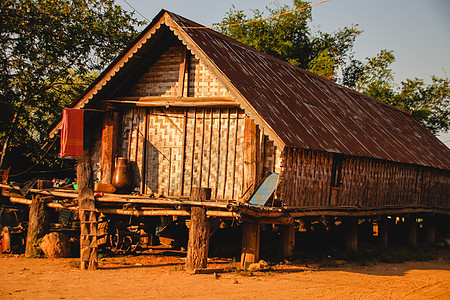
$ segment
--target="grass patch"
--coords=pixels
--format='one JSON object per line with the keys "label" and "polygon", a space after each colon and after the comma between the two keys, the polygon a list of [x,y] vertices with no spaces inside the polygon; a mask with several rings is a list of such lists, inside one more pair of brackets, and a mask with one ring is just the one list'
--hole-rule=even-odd
{"label": "grass patch", "polygon": [[80,260],[78,259],[73,259],[69,261],[68,264],[70,267],[75,268],[80,268]]}

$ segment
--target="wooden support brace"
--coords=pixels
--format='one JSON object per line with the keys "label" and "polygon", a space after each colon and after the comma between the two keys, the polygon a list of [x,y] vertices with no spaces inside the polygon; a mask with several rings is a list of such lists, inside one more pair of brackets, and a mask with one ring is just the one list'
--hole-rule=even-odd
{"label": "wooden support brace", "polygon": [[242,248],[241,261],[241,267],[247,268],[251,263],[255,263],[259,261],[260,236],[260,224],[256,223],[244,222],[243,225]]}
{"label": "wooden support brace", "polygon": [[[189,239],[185,266],[188,273],[193,273],[199,269],[203,269],[207,267],[207,259],[209,247],[209,222],[206,213],[206,208],[197,206],[191,207],[191,218],[189,232]],[[205,201],[210,199],[211,193],[211,188],[193,188],[191,198],[194,201]]]}

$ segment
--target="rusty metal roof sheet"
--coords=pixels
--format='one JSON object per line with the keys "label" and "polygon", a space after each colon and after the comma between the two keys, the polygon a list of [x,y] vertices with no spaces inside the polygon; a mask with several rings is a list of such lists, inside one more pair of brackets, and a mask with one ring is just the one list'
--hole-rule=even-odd
{"label": "rusty metal roof sheet", "polygon": [[410,115],[396,108],[339,85],[333,82],[263,53],[230,38],[209,29],[191,29],[200,25],[170,12],[171,17],[217,68],[242,95],[288,147],[312,149],[421,165],[450,170],[450,150]]}

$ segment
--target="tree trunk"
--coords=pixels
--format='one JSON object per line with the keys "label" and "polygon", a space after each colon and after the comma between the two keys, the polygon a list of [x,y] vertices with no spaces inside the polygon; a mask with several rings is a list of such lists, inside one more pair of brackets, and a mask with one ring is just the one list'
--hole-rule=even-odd
{"label": "tree trunk", "polygon": [[[206,209],[203,207],[191,207],[191,218],[189,232],[189,237],[188,248],[185,267],[188,273],[192,273],[197,269],[202,269],[207,267],[207,261],[209,246],[209,223],[206,214]],[[209,200],[211,195],[211,188],[193,188],[191,198],[191,200],[200,202],[205,200]]]}
{"label": "tree trunk", "polygon": [[48,233],[49,229],[48,215],[46,205],[44,201],[42,201],[40,196],[36,195],[37,196],[33,196],[31,206],[30,204],[29,219],[26,246],[25,256],[28,257],[35,256],[40,254],[39,241],[44,235]]}
{"label": "tree trunk", "polygon": [[90,269],[94,270],[97,269],[98,263],[97,236],[97,213],[95,210],[95,200],[93,190],[94,185],[93,180],[93,174],[89,151],[85,151],[84,156],[79,161],[77,167],[78,199],[80,223],[80,266],[81,270]]}

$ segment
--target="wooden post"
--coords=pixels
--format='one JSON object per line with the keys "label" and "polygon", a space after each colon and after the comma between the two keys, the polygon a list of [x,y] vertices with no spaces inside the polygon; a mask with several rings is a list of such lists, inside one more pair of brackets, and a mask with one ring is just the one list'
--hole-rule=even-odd
{"label": "wooden post", "polygon": [[49,229],[49,225],[48,216],[46,205],[42,198],[38,195],[34,195],[32,198],[32,202],[30,206],[28,227],[26,245],[25,256],[28,257],[35,256],[40,254],[40,250],[38,242],[44,235],[48,233]]}
{"label": "wooden post", "polygon": [[[194,273],[198,269],[202,269],[207,267],[207,259],[209,247],[209,223],[206,214],[206,208],[199,206],[195,206],[191,208],[191,218],[189,232],[189,239],[185,266],[188,273]],[[211,193],[211,188],[192,188],[191,200],[202,202],[210,199]]]}
{"label": "wooden post", "polygon": [[94,183],[93,182],[93,174],[90,156],[90,151],[85,150],[84,155],[79,161],[77,167],[78,199],[80,226],[80,267],[83,271],[87,269],[92,270],[97,269],[98,265],[97,229],[97,213],[95,210],[95,200],[93,190]]}
{"label": "wooden post", "polygon": [[389,218],[388,220],[387,216],[381,216],[379,220],[378,227],[378,231],[379,243],[382,248],[387,248],[388,246],[388,232]]}
{"label": "wooden post", "polygon": [[2,233],[3,237],[2,239],[2,243],[1,248],[2,246],[2,251],[0,251],[1,254],[1,252],[6,253],[10,253],[11,251],[11,241],[10,228],[9,226],[5,226],[3,229]]}
{"label": "wooden post", "polygon": [[357,236],[358,230],[358,218],[356,217],[345,217],[344,219],[343,217],[343,222],[345,231],[346,241],[346,250],[349,251],[356,251],[357,249],[357,240],[358,234]]}
{"label": "wooden post", "polygon": [[413,247],[417,247],[417,228],[416,217],[413,215],[412,215],[405,218],[407,231],[407,241],[409,246]]}
{"label": "wooden post", "polygon": [[114,168],[115,158],[117,152],[119,128],[119,116],[118,112],[114,111],[108,111],[104,117],[104,121],[102,133],[101,165],[101,180],[103,183],[107,183],[111,184],[113,172]]}
{"label": "wooden post", "polygon": [[293,224],[285,225],[281,225],[280,227],[281,231],[282,243],[282,247],[283,251],[282,253],[283,257],[291,257],[294,255],[295,241],[295,223],[291,223]]}
{"label": "wooden post", "polygon": [[241,267],[247,268],[251,263],[255,263],[259,261],[260,234],[260,224],[258,223],[244,222],[243,225],[242,248],[241,261]]}
{"label": "wooden post", "polygon": [[431,215],[432,216],[429,216],[425,217],[423,223],[425,231],[425,242],[431,244],[435,243],[436,241],[436,221],[435,217]]}
{"label": "wooden post", "polygon": [[253,120],[248,117],[245,118],[244,133],[244,191],[247,191],[244,197],[244,200],[247,201],[256,188],[257,164],[257,130],[256,125]]}

